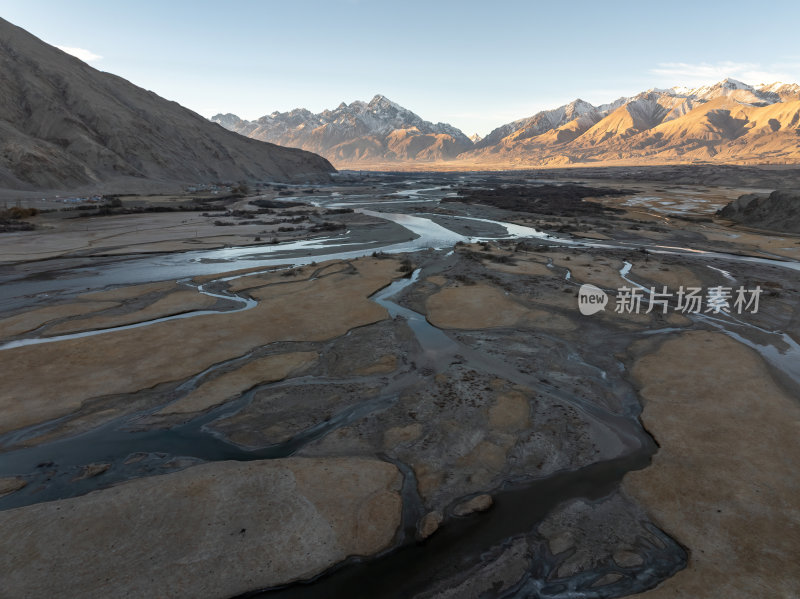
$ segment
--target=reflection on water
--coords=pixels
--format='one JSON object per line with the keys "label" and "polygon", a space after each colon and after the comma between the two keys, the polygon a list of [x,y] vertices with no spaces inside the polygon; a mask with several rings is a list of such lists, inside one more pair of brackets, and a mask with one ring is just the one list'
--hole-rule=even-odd
{"label": "reflection on water", "polygon": [[424,316],[389,300],[401,291],[418,280],[420,273],[420,268],[413,272],[411,277],[395,281],[385,288],[372,296],[372,300],[387,309],[392,318],[399,316],[405,319],[407,324],[413,331],[425,353],[434,361],[438,358],[452,353],[457,344],[441,330],[430,324]]}
{"label": "reflection on water", "polygon": [[[757,351],[763,359],[800,386],[800,345],[789,335],[783,332],[766,330],[737,318],[732,314],[721,312],[716,316],[703,313],[693,313],[688,315],[694,320],[710,325],[732,338]],[[643,291],[646,297],[650,295],[650,288],[643,285],[633,280],[630,276],[633,265],[629,262],[625,261],[619,272],[621,278],[633,286]],[[771,343],[760,343],[743,334],[745,331],[756,337],[769,339]],[[715,268],[729,278],[735,280],[730,272]],[[673,332],[673,329],[666,329],[665,332]],[[791,267],[791,262],[786,264]]]}
{"label": "reflection on water", "polygon": [[[468,242],[469,238],[454,232],[424,217],[405,214],[383,213],[361,208],[358,212],[371,216],[384,219],[399,224],[419,237],[408,246],[414,250],[399,250],[403,251],[411,251],[420,249],[431,248],[439,249],[451,246],[459,242]],[[382,251],[393,251],[394,246],[389,246]]]}
{"label": "reflection on water", "polygon": [[[355,241],[349,231],[342,235],[270,245],[224,248],[145,257],[107,264],[101,267],[72,269],[69,279],[31,280],[10,281],[3,285],[7,299],[65,290],[71,292],[103,288],[108,286],[174,279],[228,272],[233,269],[260,265],[266,270],[279,266],[299,266],[322,260],[350,260],[376,252],[391,253],[414,252],[425,249],[447,249],[458,243],[520,238],[547,240],[555,244],[600,249],[631,248],[620,244],[554,237],[550,234],[528,226],[483,218],[449,215],[450,219],[487,223],[506,230],[506,236],[465,236],[435,222],[426,216],[397,213],[387,213],[357,207],[356,212],[398,225],[412,237],[400,242],[396,230],[390,243],[375,239]],[[146,326],[175,319],[182,319],[218,313],[212,309],[170,316],[125,326],[47,338],[32,338],[13,341],[0,346],[1,350],[27,345],[51,342]],[[800,270],[800,263],[681,247],[657,245],[649,247],[647,251],[663,254],[691,254],[707,257],[769,265]],[[246,310],[255,306],[255,300],[208,292],[201,285],[198,292],[243,303],[237,310]],[[408,195],[441,191],[443,186],[399,192]],[[620,274],[625,280],[631,265],[627,264]],[[733,278],[730,272],[719,270],[728,277]]]}

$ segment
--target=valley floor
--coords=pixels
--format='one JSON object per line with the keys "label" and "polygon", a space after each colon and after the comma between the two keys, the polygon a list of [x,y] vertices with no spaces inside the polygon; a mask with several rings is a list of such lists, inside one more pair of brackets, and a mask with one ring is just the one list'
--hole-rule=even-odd
{"label": "valley floor", "polygon": [[[198,211],[178,210],[190,197],[122,197],[121,206],[175,208],[70,218],[70,211],[35,216],[36,231],[0,234],[0,570],[9,596],[68,596],[261,597],[713,597],[792,596],[800,586],[800,484],[792,471],[800,456],[797,432],[800,421],[800,237],[736,227],[713,216],[717,209],[751,189],[774,189],[775,171],[698,172],[634,171],[526,173],[344,173],[328,186],[264,187]],[[730,312],[680,310],[677,291],[697,287],[707,302],[714,288],[730,289]],[[578,309],[583,284],[592,284],[609,299],[605,309],[589,316]],[[758,310],[735,310],[737,288],[760,289]],[[640,310],[625,310],[624,289],[640,298]],[[671,292],[666,305],[650,303],[653,292]]]}

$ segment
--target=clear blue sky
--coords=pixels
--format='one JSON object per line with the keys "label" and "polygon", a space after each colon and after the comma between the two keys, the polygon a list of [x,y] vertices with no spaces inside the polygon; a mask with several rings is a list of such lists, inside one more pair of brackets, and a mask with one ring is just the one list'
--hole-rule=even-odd
{"label": "clear blue sky", "polygon": [[118,75],[207,116],[224,111],[251,119],[273,111],[304,107],[315,111],[381,93],[428,120],[449,122],[468,133],[486,133],[497,126],[579,98],[598,104],[653,87],[703,84],[730,76],[751,83],[777,80],[800,81],[800,47],[797,43],[800,5],[797,1],[741,2],[571,1],[567,2],[410,0],[244,1],[219,2],[175,0],[125,2],[84,0],[0,0],[0,16],[54,45],[83,49],[95,55],[92,66]]}

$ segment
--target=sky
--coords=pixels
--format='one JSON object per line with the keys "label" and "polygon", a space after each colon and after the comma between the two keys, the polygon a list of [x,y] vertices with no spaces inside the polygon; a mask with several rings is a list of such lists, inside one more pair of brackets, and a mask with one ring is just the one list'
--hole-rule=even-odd
{"label": "sky", "polygon": [[773,1],[763,5],[733,0],[724,2],[572,1],[568,2],[437,0],[392,2],[377,0],[230,0],[223,2],[172,0],[126,2],[85,0],[0,0],[0,16],[46,41],[80,57],[97,69],[113,73],[208,117],[229,112],[247,119],[303,106],[314,112],[381,94],[432,122],[449,122],[468,134],[486,134],[495,127],[580,98],[597,105],[655,87],[709,84],[729,76],[752,84],[777,81],[800,82],[800,47],[796,44],[800,2]]}

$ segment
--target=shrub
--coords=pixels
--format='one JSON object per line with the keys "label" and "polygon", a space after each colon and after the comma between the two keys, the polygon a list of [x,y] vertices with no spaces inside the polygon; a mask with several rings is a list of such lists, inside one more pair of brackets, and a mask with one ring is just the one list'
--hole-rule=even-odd
{"label": "shrub", "polygon": [[408,258],[404,258],[401,262],[398,270],[401,272],[408,273],[412,272],[414,269],[414,265],[412,261]]}

